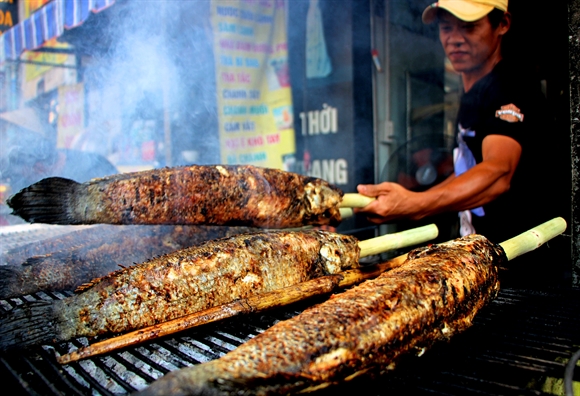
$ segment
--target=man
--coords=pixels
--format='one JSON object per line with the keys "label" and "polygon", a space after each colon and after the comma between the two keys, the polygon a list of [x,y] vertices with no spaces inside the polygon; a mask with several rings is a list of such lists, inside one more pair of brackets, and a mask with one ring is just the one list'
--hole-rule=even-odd
{"label": "man", "polygon": [[422,17],[424,23],[438,22],[440,40],[446,55],[456,71],[460,73],[464,91],[457,119],[457,147],[454,154],[455,171],[448,179],[424,192],[412,192],[395,183],[388,182],[375,185],[358,185],[358,192],[378,199],[356,212],[366,214],[371,222],[380,223],[404,219],[416,220],[446,212],[454,211],[459,213],[461,235],[480,233],[498,244],[558,214],[550,211],[553,207],[549,200],[549,183],[557,176],[548,174],[549,163],[542,162],[540,150],[547,140],[550,119],[547,114],[539,84],[528,79],[521,69],[514,68],[503,59],[502,42],[511,25],[511,15],[508,11],[508,0],[443,0],[426,7]]}

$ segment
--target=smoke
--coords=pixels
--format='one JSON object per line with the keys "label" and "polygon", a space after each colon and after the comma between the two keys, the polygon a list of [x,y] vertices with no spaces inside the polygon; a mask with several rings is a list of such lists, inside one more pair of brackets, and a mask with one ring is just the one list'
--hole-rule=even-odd
{"label": "smoke", "polygon": [[[57,155],[57,124],[51,114],[63,117],[64,103],[55,105],[58,95],[57,89],[44,93],[43,78],[38,85],[38,97],[24,105],[35,109],[44,130],[43,136],[12,124],[0,124],[0,183],[9,186],[9,192],[13,193],[45,177],[54,176],[68,177],[80,182],[133,168],[220,163],[212,29],[210,23],[210,0],[119,0],[108,9],[91,16],[80,26],[66,32],[59,40],[69,42],[79,53],[77,61],[80,65],[78,81],[84,84],[84,127],[71,143],[71,148],[85,153],[86,159],[78,155],[63,167],[62,151]],[[94,156],[102,156],[118,169],[112,169]],[[6,212],[6,205],[0,205],[0,212]]]}
{"label": "smoke", "polygon": [[86,67],[84,77],[89,104],[88,122],[90,135],[83,143],[84,147],[100,153],[106,153],[111,161],[118,165],[142,162],[151,163],[155,166],[178,165],[187,162],[181,151],[194,150],[200,153],[199,162],[217,162],[219,153],[211,29],[209,22],[209,1],[166,1],[134,1],[121,4],[111,19],[106,32],[94,32],[106,35],[106,41],[111,43],[101,56],[93,57],[91,64]]}

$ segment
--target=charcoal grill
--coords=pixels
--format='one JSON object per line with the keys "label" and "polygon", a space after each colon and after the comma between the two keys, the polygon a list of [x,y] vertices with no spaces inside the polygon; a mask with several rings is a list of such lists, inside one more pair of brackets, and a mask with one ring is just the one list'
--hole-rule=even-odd
{"label": "charcoal grill", "polygon": [[[543,395],[564,394],[564,384],[566,377],[571,381],[580,381],[580,369],[566,369],[567,363],[580,347],[580,290],[573,289],[531,290],[505,287],[493,302],[479,313],[470,329],[454,337],[450,342],[437,345],[420,357],[409,356],[400,361],[393,370],[371,373],[366,377],[316,392],[321,395],[350,391],[368,394],[505,395]],[[62,366],[55,361],[55,353],[64,354],[88,343],[82,338],[52,346],[44,346],[25,352],[0,354],[0,372],[6,389],[14,389],[13,394],[38,395],[126,395],[143,388],[170,371],[216,359],[280,321],[294,316],[313,303],[320,302],[323,298],[316,299],[264,313],[235,318],[193,329],[136,346]],[[35,226],[12,232],[0,232],[2,246],[11,246],[53,236],[55,232],[66,232],[68,228]],[[5,311],[28,301],[61,299],[73,293],[39,293],[0,301],[0,311]]]}

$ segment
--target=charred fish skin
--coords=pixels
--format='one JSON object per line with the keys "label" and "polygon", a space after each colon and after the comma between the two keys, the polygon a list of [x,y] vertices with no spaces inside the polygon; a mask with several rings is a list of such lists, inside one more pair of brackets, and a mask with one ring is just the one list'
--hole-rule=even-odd
{"label": "charred fish skin", "polygon": [[81,184],[63,178],[48,178],[25,188],[6,201],[15,214],[32,223],[72,224],[139,224],[240,225],[265,228],[289,228],[307,225],[338,225],[341,220],[339,207],[343,194],[339,189],[320,179],[269,168],[262,168],[249,165],[192,165],[115,175],[91,180]]}
{"label": "charred fish skin", "polygon": [[[94,225],[85,230],[72,232],[68,235],[51,238],[48,244],[49,248],[60,242],[64,245],[63,249],[40,255],[26,256],[19,254],[12,256],[8,253],[7,258],[12,264],[0,265],[0,299],[8,299],[38,292],[73,291],[78,287],[95,279],[106,275],[122,267],[129,267],[161,255],[196,245],[209,240],[259,230],[242,227],[206,226],[140,226]],[[35,242],[31,248],[25,246],[20,249],[15,249],[16,253],[24,253],[42,249]],[[21,258],[19,262],[13,258]]]}
{"label": "charred fish skin", "polygon": [[473,235],[458,240],[413,251],[405,264],[348,290],[304,311],[292,319],[277,323],[269,329],[218,359],[191,367],[174,371],[159,379],[137,395],[260,395],[301,393],[338,383],[373,370],[388,370],[401,355],[423,350],[438,341],[446,340],[469,327],[475,314],[497,295],[499,289],[498,266],[505,258],[503,250],[481,236]]}
{"label": "charred fish skin", "polygon": [[[37,332],[39,327],[52,331],[44,336],[44,343],[51,340],[64,341],[76,337],[89,337],[129,331],[152,325],[258,293],[275,290],[324,275],[337,273],[349,268],[357,268],[360,250],[356,237],[314,230],[302,232],[279,231],[250,233],[206,242],[198,246],[173,252],[134,266],[116,271],[87,285],[78,294],[54,302],[46,314],[45,322],[53,323],[52,327],[40,323],[41,319],[35,318],[32,329],[21,324],[16,330],[10,324],[19,307],[8,312],[0,322],[0,350],[19,347],[4,341],[27,338],[13,336],[12,332]],[[38,343],[39,335],[33,340]]]}

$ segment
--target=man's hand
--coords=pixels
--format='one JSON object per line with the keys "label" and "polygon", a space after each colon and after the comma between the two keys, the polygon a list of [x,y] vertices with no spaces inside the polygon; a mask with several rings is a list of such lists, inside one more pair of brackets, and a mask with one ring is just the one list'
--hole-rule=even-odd
{"label": "man's hand", "polygon": [[417,217],[417,208],[413,202],[420,196],[418,194],[406,189],[399,184],[390,182],[385,182],[375,185],[358,185],[357,189],[360,194],[371,197],[376,197],[376,200],[372,202],[364,208],[355,208],[353,212],[366,214],[370,222],[378,224],[401,218],[419,219],[421,216]]}

